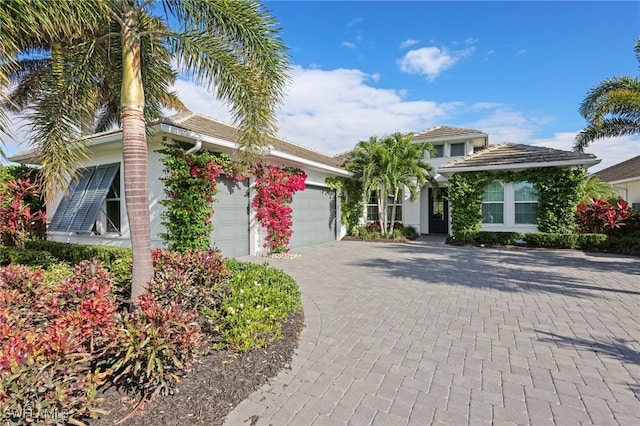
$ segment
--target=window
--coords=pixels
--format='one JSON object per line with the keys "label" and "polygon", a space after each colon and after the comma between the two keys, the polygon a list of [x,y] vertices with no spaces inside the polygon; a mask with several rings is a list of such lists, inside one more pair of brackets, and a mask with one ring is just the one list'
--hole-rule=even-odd
{"label": "window", "polygon": [[514,199],[515,205],[515,224],[533,224],[536,222],[538,210],[538,195],[534,184],[527,182],[516,182],[514,185],[514,191],[515,195]]}
{"label": "window", "polygon": [[482,207],[483,223],[504,223],[504,183],[497,181],[493,181],[486,186],[482,198]]}
{"label": "window", "polygon": [[[120,219],[121,221],[120,210],[121,205],[120,200],[120,172],[119,169],[109,189],[102,209],[103,213],[101,218],[106,224],[106,233],[120,233]],[[96,232],[100,234],[104,233],[101,229],[101,232]]]}
{"label": "window", "polygon": [[96,232],[96,220],[101,211],[107,221],[106,232],[119,232],[120,224],[120,193],[119,164],[111,164],[85,168],[78,174],[78,178],[71,182],[48,227],[49,232],[68,232],[87,233]]}
{"label": "window", "polygon": [[455,143],[450,145],[450,155],[451,157],[458,156],[464,156],[466,152],[465,151],[465,144],[464,142],[462,143]]}
{"label": "window", "polygon": [[439,144],[441,145],[433,145],[434,149],[434,153],[431,156],[431,158],[440,158],[444,157],[444,144]]}
{"label": "window", "polygon": [[[369,201],[367,205],[367,221],[379,221],[379,212],[377,202],[377,195],[373,192],[370,197]],[[396,212],[395,221],[402,221],[402,208],[403,192],[401,191],[398,197],[396,208]],[[393,206],[393,196],[389,196],[387,200],[387,218],[391,218]]]}

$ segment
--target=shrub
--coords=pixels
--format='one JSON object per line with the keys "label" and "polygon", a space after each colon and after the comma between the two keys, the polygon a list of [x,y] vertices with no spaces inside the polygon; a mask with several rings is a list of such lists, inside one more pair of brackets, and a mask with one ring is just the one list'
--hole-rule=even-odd
{"label": "shrub", "polygon": [[608,234],[624,225],[626,220],[629,216],[628,203],[619,200],[615,205],[603,199],[595,199],[591,198],[587,203],[579,203],[576,214],[576,222],[581,233],[599,233]]}
{"label": "shrub", "polygon": [[584,249],[602,249],[608,247],[608,239],[607,235],[603,234],[598,234],[586,233],[584,234],[578,234],[576,243],[579,248]]}
{"label": "shrub", "polygon": [[154,275],[148,287],[149,291],[153,294],[160,304],[167,306],[173,303],[182,305],[184,309],[197,312],[204,308],[217,308],[227,290],[226,283],[230,273],[224,262],[224,257],[216,250],[197,251],[181,253],[162,249],[153,250]]}
{"label": "shrub", "polygon": [[233,260],[228,260],[227,264],[233,273],[229,283],[231,292],[226,296],[220,309],[207,311],[209,315],[214,322],[219,325],[221,331],[222,345],[233,350],[245,352],[281,337],[281,323],[289,314],[302,308],[299,289],[295,281],[285,273],[270,266],[238,262]]}
{"label": "shrub", "polygon": [[101,400],[97,397],[97,388],[104,383],[109,373],[101,370],[98,365],[105,361],[106,346],[118,332],[115,300],[110,291],[111,277],[98,263],[83,262],[74,269],[71,275],[55,286],[48,281],[44,270],[30,270],[24,266],[14,264],[0,269],[0,408],[11,421],[34,423],[54,422],[77,423],[79,419],[98,416]]}
{"label": "shrub", "polygon": [[37,198],[37,186],[28,178],[24,179],[18,178],[18,179],[6,181],[6,186],[7,194],[0,194],[0,238],[3,244],[23,248],[27,239],[44,239],[46,227],[46,211],[31,207],[28,199]]}
{"label": "shrub", "polygon": [[197,353],[202,341],[201,329],[195,321],[196,314],[173,302],[163,305],[151,293],[144,293],[136,301],[138,308],[132,314],[125,313],[122,318],[122,331],[110,346],[114,363],[110,366],[114,371],[114,383],[140,392],[145,395],[168,394],[173,392],[182,375],[189,371],[192,360]]}
{"label": "shrub", "polygon": [[94,245],[88,245],[65,243],[48,240],[35,240],[31,241],[27,241],[25,245],[27,249],[42,251],[47,251],[60,261],[67,262],[73,266],[84,260],[91,260],[95,259],[99,260],[104,268],[108,270],[112,267],[112,263],[124,258],[131,258],[131,248]]}
{"label": "shrub", "polygon": [[499,245],[510,245],[515,244],[518,240],[522,239],[522,234],[517,232],[505,232],[483,231],[459,231],[454,234],[454,241],[466,244],[476,244]]}
{"label": "shrub", "polygon": [[47,251],[24,249],[13,247],[0,246],[0,266],[6,266],[12,264],[23,264],[21,265],[40,267],[46,269],[50,267],[51,265],[59,263],[59,260],[49,252]]}
{"label": "shrub", "polygon": [[578,234],[570,234],[552,233],[537,232],[525,234],[523,238],[528,245],[547,248],[573,248],[577,246],[578,238]]}

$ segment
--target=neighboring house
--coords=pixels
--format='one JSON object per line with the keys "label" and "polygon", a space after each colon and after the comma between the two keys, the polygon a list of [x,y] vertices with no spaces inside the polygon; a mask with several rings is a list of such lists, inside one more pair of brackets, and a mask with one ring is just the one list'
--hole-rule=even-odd
{"label": "neighboring house", "polygon": [[[68,190],[47,206],[47,215],[52,218],[48,228],[48,238],[55,241],[123,246],[130,245],[129,228],[124,197],[121,191],[124,187],[122,141],[122,133],[119,129],[90,136],[84,141],[90,151],[80,179],[71,182]],[[305,190],[295,193],[292,200],[293,235],[290,246],[295,248],[343,238],[345,230],[339,223],[340,212],[336,194],[325,185],[325,178],[332,176],[347,176],[348,174],[334,158],[277,138],[272,138],[261,162],[270,165],[294,167],[304,170],[308,176]],[[160,180],[163,175],[162,154],[157,152],[166,142],[177,141],[190,143],[199,148],[232,155],[236,149],[237,128],[191,111],[164,118],[154,125],[148,138],[150,202],[152,245],[157,248],[163,244],[158,234],[166,232],[160,221],[164,207],[158,202],[165,197],[164,186]],[[212,243],[227,257],[259,254],[263,249],[265,233],[255,218],[251,204],[252,193],[249,189],[254,180],[250,177],[244,181],[224,180],[218,186],[217,202],[214,207]],[[23,163],[33,162],[33,150],[14,155],[10,160]]]}
{"label": "neighboring house", "polygon": [[[451,234],[451,212],[447,196],[449,180],[455,173],[491,172],[495,173],[511,171],[513,172],[543,168],[586,169],[600,162],[594,155],[521,144],[509,144],[489,145],[488,134],[482,131],[446,126],[440,126],[412,135],[415,142],[429,142],[434,145],[435,153],[431,158],[427,152],[424,156],[436,171],[435,177],[439,187],[436,191],[429,183],[421,189],[419,197],[413,202],[408,200],[408,194],[398,203],[396,219],[406,226],[413,226],[422,234]],[[481,210],[483,215],[482,230],[495,231],[534,232],[538,230],[536,223],[538,202],[535,182],[508,182],[494,181],[485,186]],[[367,205],[364,217],[367,221],[373,221],[377,216],[377,205],[371,199]]]}
{"label": "neighboring house", "polygon": [[634,209],[640,209],[640,155],[632,158],[599,171],[595,173],[600,179],[613,185],[619,193],[620,197],[629,203]]}

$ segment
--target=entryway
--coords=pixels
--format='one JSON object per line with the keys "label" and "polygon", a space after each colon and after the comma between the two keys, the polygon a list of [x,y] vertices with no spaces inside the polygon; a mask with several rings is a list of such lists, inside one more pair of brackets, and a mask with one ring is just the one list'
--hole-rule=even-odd
{"label": "entryway", "polygon": [[429,234],[448,234],[448,210],[447,189],[443,188],[438,189],[430,188],[428,190],[428,213],[429,211],[428,220],[428,230]]}

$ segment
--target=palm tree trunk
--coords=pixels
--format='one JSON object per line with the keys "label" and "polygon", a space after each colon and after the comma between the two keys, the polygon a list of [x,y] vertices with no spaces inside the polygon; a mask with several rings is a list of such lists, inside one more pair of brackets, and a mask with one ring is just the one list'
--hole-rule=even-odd
{"label": "palm tree trunk", "polygon": [[389,232],[390,236],[393,234],[395,221],[397,205],[398,192],[399,192],[398,188],[397,187],[394,191],[393,201],[391,219]]}
{"label": "palm tree trunk", "polygon": [[131,240],[133,259],[131,294],[132,303],[144,291],[153,274],[153,267],[151,253],[151,240],[148,181],[148,153],[144,115],[144,93],[141,75],[139,28],[133,0],[125,0],[124,5],[125,10],[124,23],[122,28],[123,72],[121,95],[123,138],[123,150],[125,197]]}
{"label": "palm tree trunk", "polygon": [[383,233],[384,231],[385,217],[383,209],[384,205],[382,201],[382,190],[378,187],[376,191],[377,193],[377,197],[378,215],[378,219],[380,227],[380,232]]}

